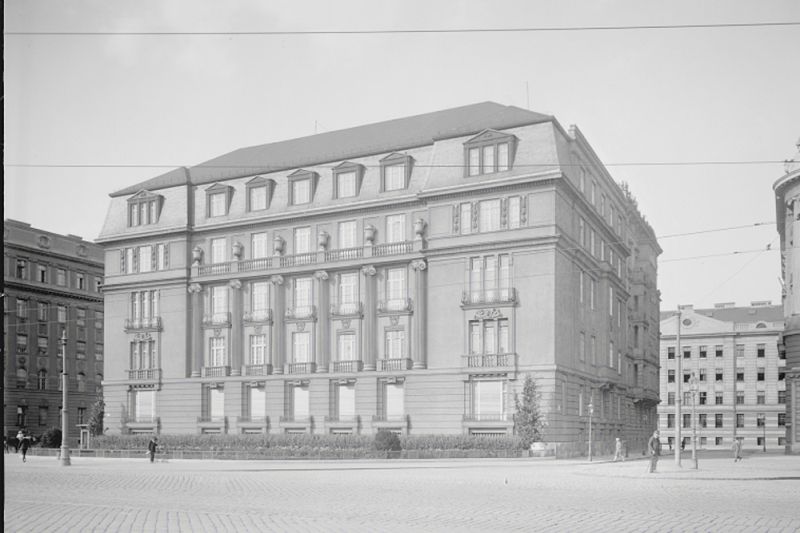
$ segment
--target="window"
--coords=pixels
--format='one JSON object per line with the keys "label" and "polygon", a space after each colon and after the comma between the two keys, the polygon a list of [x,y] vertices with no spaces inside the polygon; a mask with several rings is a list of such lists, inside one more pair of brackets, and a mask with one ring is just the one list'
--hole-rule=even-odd
{"label": "window", "polygon": [[668,370],[668,378],[667,382],[670,383],[674,383],[675,381],[675,370]]}
{"label": "window", "polygon": [[310,347],[310,333],[305,331],[303,332],[292,332],[292,344],[293,350],[292,354],[294,363],[307,363],[311,362],[310,358],[311,354]]}
{"label": "window", "polygon": [[595,336],[591,336],[590,344],[591,350],[591,355],[592,365],[596,366],[597,364],[597,345],[596,338]]}
{"label": "window", "polygon": [[228,305],[228,286],[215,286],[211,288],[211,297],[210,301],[211,305],[211,309],[212,321],[217,322],[223,322],[227,321]]}
{"label": "window", "polygon": [[724,396],[722,392],[716,392],[715,395],[715,405],[723,405],[724,403]]}
{"label": "window", "polygon": [[357,236],[357,225],[356,221],[345,221],[338,224],[338,249],[350,249],[358,247]]}
{"label": "window", "polygon": [[723,414],[719,413],[715,414],[715,428],[722,428],[723,426]]}
{"label": "window", "polygon": [[149,291],[139,291],[131,293],[131,301],[130,316],[134,327],[141,327],[139,326],[149,327],[159,316],[159,305],[160,295],[158,290],[151,290]]}
{"label": "window", "polygon": [[765,379],[765,373],[763,369],[760,369],[758,373],[757,374],[757,381],[762,381],[762,383]]}
{"label": "window", "polygon": [[26,260],[22,259],[16,259],[16,277],[20,279],[27,279],[27,266],[28,264]]}
{"label": "window", "polygon": [[307,178],[305,179],[298,179],[291,182],[291,205],[298,205],[310,203],[311,199],[311,180]]}
{"label": "window", "polygon": [[735,356],[738,357],[743,357],[745,354],[745,345],[741,344],[736,344],[735,347]]}
{"label": "window", "polygon": [[757,396],[757,402],[755,402],[759,405],[764,405],[765,403],[765,394],[763,393],[758,393]]}
{"label": "window", "polygon": [[43,265],[37,265],[37,274],[36,281],[40,282],[41,283],[46,283],[48,282],[47,273],[47,267]]}
{"label": "window", "polygon": [[148,245],[149,246],[142,246],[138,248],[139,266],[139,272],[143,273],[152,271],[153,263],[152,251],[152,247]]}
{"label": "window", "polygon": [[67,278],[66,274],[66,270],[61,268],[57,268],[56,271],[56,285],[64,287],[67,283],[66,278]]}
{"label": "window", "polygon": [[703,383],[706,382],[706,369],[704,368],[700,368],[699,371],[699,382]]}
{"label": "window", "polygon": [[337,415],[340,420],[351,420],[355,418],[355,388],[354,384],[349,383],[336,386],[336,405]]}
{"label": "window", "polygon": [[702,344],[699,348],[699,357],[702,358],[707,358],[707,346],[703,345]]}
{"label": "window", "polygon": [[45,302],[37,302],[37,320],[41,322],[46,322],[48,317],[48,304]]}
{"label": "window", "polygon": [[343,333],[338,336],[338,361],[353,361],[357,359],[356,342],[356,335],[353,333]]}
{"label": "window", "polygon": [[404,403],[404,383],[385,383],[383,393],[384,391],[384,413],[387,420],[396,419],[404,416],[405,412]]}
{"label": "window", "polygon": [[403,268],[391,268],[386,270],[386,290],[387,300],[390,306],[395,305],[405,304],[406,292],[406,270]]}
{"label": "window", "polygon": [[295,386],[292,389],[292,413],[295,420],[300,420],[308,418],[309,414],[309,387]]}
{"label": "window", "polygon": [[766,415],[763,413],[759,413],[756,415],[757,427],[765,427],[765,419]]}
{"label": "window", "polygon": [[250,387],[249,390],[249,415],[251,420],[255,420],[264,419],[266,416],[266,392],[264,388]]}
{"label": "window", "polygon": [[715,445],[719,446],[722,445],[723,441],[723,438],[721,437],[715,437]]}
{"label": "window", "polygon": [[744,426],[744,414],[738,413],[740,414],[736,414],[736,428],[743,428]]}
{"label": "window", "polygon": [[683,347],[683,358],[686,359],[691,358],[691,347]]}
{"label": "window", "polygon": [[495,200],[486,200],[478,203],[479,213],[479,232],[485,232],[496,231],[500,229],[500,199]]}
{"label": "window", "polygon": [[210,241],[211,256],[210,259],[212,264],[221,263],[225,262],[227,260],[226,251],[226,238],[215,238]]}
{"label": "window", "polygon": [[67,322],[67,310],[66,306],[62,305],[57,305],[57,318],[59,323],[64,324]]}
{"label": "window", "polygon": [[786,404],[786,391],[778,391],[778,404]]}
{"label": "window", "polygon": [[682,426],[683,428],[687,428],[691,427],[691,414],[683,414],[682,417]]}
{"label": "window", "polygon": [[391,243],[403,242],[406,240],[405,229],[405,215],[390,215],[386,217],[386,242]]}
{"label": "window", "polygon": [[702,429],[707,427],[707,414],[703,413],[699,415],[699,420],[698,418],[699,425]]}
{"label": "window", "polygon": [[715,369],[715,381],[718,382],[722,382],[724,373],[723,374],[723,369],[719,368]]}
{"label": "window", "polygon": [[38,353],[44,355],[48,354],[49,348],[49,341],[48,337],[44,336],[40,336],[38,339]]}
{"label": "window", "polygon": [[86,392],[86,378],[84,373],[80,372],[77,375],[77,388],[78,392]]}
{"label": "window", "polygon": [[343,314],[351,314],[358,311],[358,285],[359,279],[357,273],[342,273],[339,277],[339,312]]}
{"label": "window", "polygon": [[597,282],[594,278],[590,277],[590,285],[589,300],[591,310],[596,310]]}
{"label": "window", "polygon": [[250,364],[255,365],[261,365],[266,363],[266,334],[259,334],[257,335],[250,335]]}
{"label": "window", "polygon": [[764,358],[765,356],[765,344],[758,344],[757,347],[757,357],[760,358]]}
{"label": "window", "polygon": [[668,347],[667,350],[667,358],[670,359],[674,359],[675,357],[675,347]]}
{"label": "window", "polygon": [[208,214],[209,217],[217,217],[227,215],[227,193],[224,191],[220,191],[208,194],[209,209]]}
{"label": "window", "polygon": [[476,420],[499,420],[504,419],[505,411],[504,393],[505,385],[503,381],[497,380],[487,381],[473,381],[473,415]]}
{"label": "window", "polygon": [[689,383],[691,378],[691,374],[692,373],[684,372],[683,377],[683,383]]}
{"label": "window", "polygon": [[298,316],[310,316],[312,307],[312,278],[295,278],[294,299],[295,311]]}
{"label": "window", "polygon": [[220,367],[226,365],[226,351],[225,338],[221,337],[212,337],[210,340],[210,346],[208,362],[208,367]]}
{"label": "window", "polygon": [[459,228],[460,234],[464,235],[472,233],[472,203],[463,203],[459,205]]}
{"label": "window", "polygon": [[311,252],[311,227],[300,227],[294,229],[294,254],[306,254]]}
{"label": "window", "polygon": [[404,330],[389,330],[385,332],[385,343],[386,359],[400,359],[405,357],[405,334]]}
{"label": "window", "polygon": [[744,369],[738,368],[737,367],[736,374],[736,381],[739,382],[743,382],[744,380]]}
{"label": "window", "polygon": [[715,348],[715,357],[723,357],[723,346],[721,345],[716,345]]}
{"label": "window", "polygon": [[405,166],[400,164],[383,166],[384,176],[384,190],[388,192],[389,191],[398,190],[406,188],[405,177]]}
{"label": "window", "polygon": [[251,234],[251,258],[254,259],[266,258],[268,256],[267,233],[265,232]]}
{"label": "window", "polygon": [[508,199],[508,229],[514,229],[519,228],[521,224],[521,198],[517,196],[513,196]]}
{"label": "window", "polygon": [[673,414],[668,414],[667,417],[667,428],[671,428],[675,427],[675,415]]}
{"label": "window", "polygon": [[510,352],[509,343],[509,328],[507,319],[500,319],[496,320],[471,321],[469,326],[470,336],[470,354],[474,355],[485,354],[505,354]]}
{"label": "window", "polygon": [[37,380],[37,390],[47,390],[47,371],[43,369],[38,371]]}
{"label": "window", "polygon": [[668,405],[674,405],[675,403],[675,393],[673,392],[669,392],[668,395]]}
{"label": "window", "polygon": [[168,245],[164,243],[156,244],[156,266],[157,270],[164,270],[168,268],[169,262],[169,250]]}
{"label": "window", "polygon": [[579,341],[578,351],[579,357],[579,361],[585,362],[586,354],[586,336],[584,332],[580,332]]}
{"label": "window", "polygon": [[516,140],[513,136],[490,130],[487,130],[465,143],[465,159],[468,166],[464,176],[473,176],[506,171],[511,167],[513,158],[513,150]]}
{"label": "window", "polygon": [[209,402],[208,409],[209,407],[208,415],[211,420],[223,420],[225,415],[224,404],[224,389],[220,388],[209,388]]}
{"label": "window", "polygon": [[156,346],[155,341],[152,340],[148,341],[145,340],[141,341],[135,341],[130,343],[130,369],[135,370],[140,370],[157,368],[156,361]]}
{"label": "window", "polygon": [[163,201],[163,197],[146,191],[141,191],[128,200],[128,226],[133,227],[157,223]]}
{"label": "window", "polygon": [[47,425],[49,413],[48,412],[49,410],[47,406],[40,406],[38,410],[39,414],[38,423],[41,427]]}
{"label": "window", "polygon": [[743,405],[745,402],[745,396],[743,391],[737,391],[736,394],[736,404],[739,405]]}
{"label": "window", "polygon": [[777,413],[777,426],[781,427],[785,427],[786,425],[786,412],[780,413],[781,412]]}
{"label": "window", "polygon": [[275,184],[273,180],[257,176],[246,183],[247,205],[247,210],[251,212],[256,211],[260,211],[268,209],[270,204],[272,194]]}
{"label": "window", "polygon": [[708,392],[702,391],[700,392],[699,393],[699,405],[706,405],[707,403],[707,393]]}
{"label": "window", "polygon": [[785,381],[786,372],[779,372],[778,375],[778,381]]}
{"label": "window", "polygon": [[76,273],[76,288],[80,290],[86,290],[86,278],[85,274],[81,273]]}
{"label": "window", "polygon": [[258,320],[262,320],[267,318],[269,310],[269,286],[268,282],[252,282],[251,287],[251,314],[253,319]]}
{"label": "window", "polygon": [[20,353],[27,353],[28,349],[28,334],[17,333],[17,351]]}

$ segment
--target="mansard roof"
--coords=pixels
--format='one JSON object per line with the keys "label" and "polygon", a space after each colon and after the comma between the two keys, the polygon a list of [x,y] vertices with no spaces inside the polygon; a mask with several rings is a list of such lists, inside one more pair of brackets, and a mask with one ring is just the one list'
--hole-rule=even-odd
{"label": "mansard roof", "polygon": [[389,152],[393,152],[429,144],[441,139],[478,134],[487,130],[499,130],[555,120],[552,116],[541,114],[512,106],[505,106],[491,101],[475,104],[309,136],[239,149],[191,167],[175,169],[156,177],[112,193],[112,197],[133,194],[142,189],[155,190],[185,184],[203,184],[257,174],[291,169]]}

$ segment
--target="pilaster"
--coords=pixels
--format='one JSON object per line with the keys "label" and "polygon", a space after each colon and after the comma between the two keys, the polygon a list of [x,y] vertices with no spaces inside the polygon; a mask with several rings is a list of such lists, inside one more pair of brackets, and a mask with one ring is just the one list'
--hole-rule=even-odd
{"label": "pilaster", "polygon": [[364,359],[364,371],[374,371],[376,368],[376,358],[377,352],[376,333],[377,319],[376,321],[377,301],[377,296],[376,277],[377,271],[373,265],[362,266],[361,273],[364,275],[365,281],[364,323],[362,339],[363,344],[362,355]]}
{"label": "pilaster", "polygon": [[285,330],[285,297],[284,278],[280,275],[274,275],[269,279],[274,286],[271,292],[273,315],[273,331],[271,337],[271,355],[274,374],[283,374],[284,370]]}
{"label": "pilaster", "polygon": [[229,284],[231,295],[231,326],[230,353],[231,375],[236,376],[241,375],[243,360],[243,324],[242,285],[240,279],[230,280]]}
{"label": "pilaster", "polygon": [[316,292],[318,300],[317,310],[318,314],[316,323],[317,329],[315,352],[316,372],[327,372],[330,358],[330,345],[329,300],[330,293],[328,280],[329,276],[327,272],[323,271],[318,271],[314,273],[314,277],[317,283]]}
{"label": "pilaster", "polygon": [[203,351],[204,353],[203,338],[202,321],[204,310],[203,293],[203,286],[197,283],[191,283],[188,288],[191,300],[190,304],[191,308],[191,327],[190,331],[191,339],[191,377],[200,377],[203,361]]}
{"label": "pilaster", "polygon": [[413,369],[424,369],[427,365],[426,343],[427,331],[426,311],[427,289],[427,263],[423,260],[415,260],[411,262],[411,267],[415,275],[415,295],[413,319],[413,328],[412,335],[415,341],[412,355],[413,365]]}

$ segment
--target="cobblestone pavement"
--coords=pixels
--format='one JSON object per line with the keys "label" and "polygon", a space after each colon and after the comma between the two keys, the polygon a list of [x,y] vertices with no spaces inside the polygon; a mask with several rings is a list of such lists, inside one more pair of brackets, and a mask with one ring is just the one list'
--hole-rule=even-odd
{"label": "cobblestone pavement", "polygon": [[71,467],[62,467],[54,457],[30,456],[25,464],[17,455],[5,455],[5,532],[143,532],[340,531],[344,532],[411,531],[703,531],[800,531],[800,456],[753,456],[738,464],[727,458],[704,459],[696,471],[688,459],[679,470],[671,458],[662,458],[658,474],[648,474],[646,461],[609,462],[557,461],[550,459],[400,461],[177,461],[149,463],[146,459],[73,458]]}

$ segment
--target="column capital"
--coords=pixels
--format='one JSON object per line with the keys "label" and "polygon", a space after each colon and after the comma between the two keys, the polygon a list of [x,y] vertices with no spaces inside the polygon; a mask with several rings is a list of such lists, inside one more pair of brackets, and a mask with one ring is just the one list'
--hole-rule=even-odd
{"label": "column capital", "polygon": [[190,294],[194,294],[202,292],[203,288],[202,284],[197,283],[193,283],[189,285],[187,289]]}
{"label": "column capital", "polygon": [[361,273],[366,276],[374,276],[378,273],[374,265],[366,265],[361,268]]}
{"label": "column capital", "polygon": [[270,282],[276,285],[282,285],[284,282],[284,277],[281,275],[274,275],[270,277]]}
{"label": "column capital", "polygon": [[413,260],[410,265],[413,270],[418,271],[423,271],[427,269],[427,263],[426,261],[421,259],[416,259],[418,260]]}
{"label": "column capital", "polygon": [[239,279],[229,280],[229,287],[233,289],[240,289],[242,288],[242,284],[240,280]]}
{"label": "column capital", "polygon": [[329,275],[326,271],[320,270],[313,273],[313,277],[320,281],[324,281],[329,279]]}

